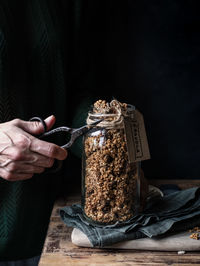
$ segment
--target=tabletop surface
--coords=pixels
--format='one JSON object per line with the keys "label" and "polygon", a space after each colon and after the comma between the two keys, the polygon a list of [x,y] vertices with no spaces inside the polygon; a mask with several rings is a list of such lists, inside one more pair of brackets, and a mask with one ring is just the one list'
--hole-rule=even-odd
{"label": "tabletop surface", "polygon": [[[80,194],[69,195],[66,199],[59,199],[55,204],[52,213],[45,243],[39,266],[64,266],[66,265],[75,266],[105,265],[113,266],[124,265],[122,266],[131,265],[147,265],[151,266],[155,265],[159,266],[166,265],[200,265],[200,252],[186,252],[185,254],[179,255],[175,252],[166,252],[134,250],[120,250],[89,248],[76,247],[71,241],[71,236],[72,228],[66,226],[61,220],[59,214],[59,207],[70,205],[74,203],[80,202]],[[178,183],[182,189],[194,186],[200,186],[200,180],[190,181],[192,180],[178,180],[170,181],[163,180],[159,181],[152,181],[151,184],[156,185],[163,183]]]}

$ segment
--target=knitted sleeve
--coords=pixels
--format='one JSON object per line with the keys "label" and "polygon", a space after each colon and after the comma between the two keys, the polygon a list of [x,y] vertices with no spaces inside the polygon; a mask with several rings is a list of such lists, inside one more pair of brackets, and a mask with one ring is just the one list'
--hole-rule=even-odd
{"label": "knitted sleeve", "polygon": [[4,122],[12,119],[13,118],[12,97],[11,92],[8,87],[8,77],[7,79],[8,73],[8,69],[7,50],[7,45],[5,35],[3,32],[3,31],[0,27],[0,122]]}

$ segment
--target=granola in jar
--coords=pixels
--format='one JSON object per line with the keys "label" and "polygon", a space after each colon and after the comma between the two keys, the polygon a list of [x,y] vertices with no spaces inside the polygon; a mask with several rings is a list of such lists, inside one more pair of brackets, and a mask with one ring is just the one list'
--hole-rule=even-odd
{"label": "granola in jar", "polygon": [[85,215],[93,221],[96,222],[106,224],[111,224],[116,222],[129,220],[135,213],[136,209],[137,193],[137,187],[138,163],[129,163],[128,156],[126,139],[123,124],[123,115],[127,115],[133,107],[115,100],[108,104],[105,100],[100,100],[96,102],[95,101],[92,112],[88,115],[87,123],[89,124],[100,118],[103,120],[97,127],[84,136],[84,141],[82,195],[82,203]]}

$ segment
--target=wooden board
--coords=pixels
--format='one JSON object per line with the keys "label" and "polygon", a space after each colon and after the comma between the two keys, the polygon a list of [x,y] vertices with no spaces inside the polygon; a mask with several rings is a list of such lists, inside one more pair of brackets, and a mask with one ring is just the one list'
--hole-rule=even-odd
{"label": "wooden board", "polygon": [[54,217],[54,221],[51,222],[51,226],[48,233],[48,238],[45,244],[45,247],[41,258],[39,266],[96,266],[100,265],[107,266],[129,266],[134,265],[141,266],[159,266],[170,265],[174,266],[178,265],[182,266],[191,265],[200,265],[200,252],[187,252],[182,255],[178,255],[177,252],[152,251],[136,250],[107,249],[103,249],[89,248],[78,247],[71,242],[71,236],[72,228],[70,228],[61,223],[60,220]]}
{"label": "wooden board", "polygon": [[[200,252],[191,251],[179,256],[176,251],[153,251],[137,250],[105,249],[100,249],[79,247],[73,244],[71,240],[71,234],[73,229],[66,226],[60,219],[59,212],[60,207],[73,204],[80,201],[80,192],[75,195],[71,195],[56,202],[52,213],[48,231],[44,247],[39,266],[94,266],[98,265],[119,266],[128,266],[132,265],[143,266],[157,266],[170,265],[174,266],[178,265],[182,266],[191,265],[200,265]],[[200,180],[190,181],[192,180],[161,180],[163,184],[169,183],[180,184],[180,188],[188,188],[194,186],[200,186]],[[159,185],[158,180],[150,183],[154,185]]]}
{"label": "wooden board", "polygon": [[[189,237],[191,233],[187,232],[181,232],[181,233],[165,237],[166,238],[156,239],[144,238],[135,240],[131,240],[118,243],[111,246],[104,247],[104,248],[117,249],[128,249],[141,250],[172,251],[200,251],[200,240],[196,240],[192,239]],[[72,243],[78,246],[83,247],[92,247],[92,246],[89,240],[85,234],[79,230],[75,228],[72,232],[71,239],[72,239]]]}

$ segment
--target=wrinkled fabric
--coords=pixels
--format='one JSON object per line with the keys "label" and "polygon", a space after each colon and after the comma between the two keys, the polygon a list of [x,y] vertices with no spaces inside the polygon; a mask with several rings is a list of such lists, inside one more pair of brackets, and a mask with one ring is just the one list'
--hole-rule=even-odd
{"label": "wrinkled fabric", "polygon": [[71,205],[60,209],[60,215],[64,223],[68,226],[77,228],[87,235],[88,238],[93,246],[102,247],[114,244],[121,241],[130,240],[146,237],[153,237],[164,236],[168,233],[177,232],[183,230],[187,230],[195,226],[199,226],[200,222],[200,188],[197,187],[175,192],[155,200],[149,201],[143,213],[139,214],[135,216],[127,222],[119,222],[112,225],[102,226],[89,223],[84,217],[82,207],[78,204]]}

